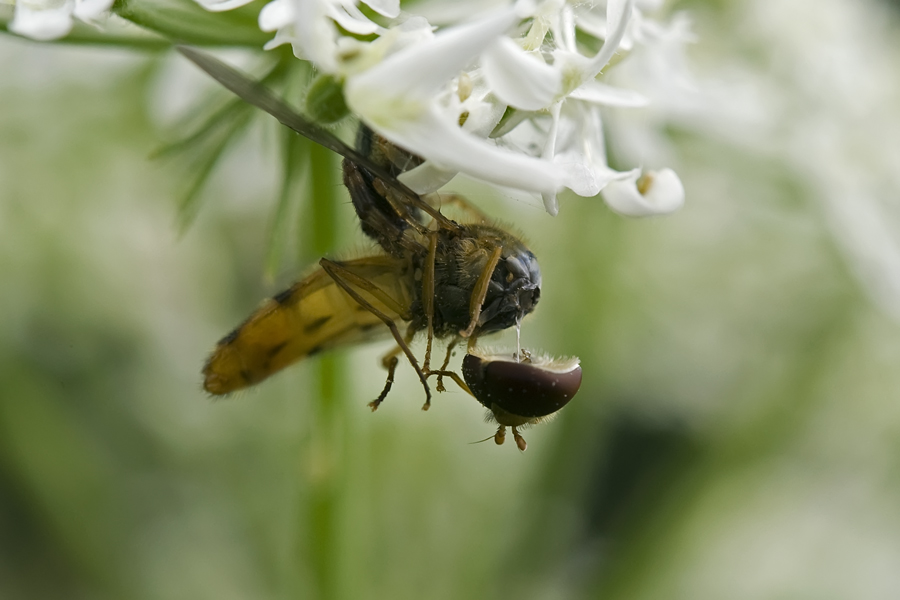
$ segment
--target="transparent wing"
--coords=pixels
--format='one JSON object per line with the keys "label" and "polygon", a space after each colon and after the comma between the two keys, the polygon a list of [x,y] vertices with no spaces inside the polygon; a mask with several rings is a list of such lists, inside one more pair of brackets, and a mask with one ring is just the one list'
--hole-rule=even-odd
{"label": "transparent wing", "polygon": [[[336,284],[320,267],[305,279],[265,302],[249,319],[220,341],[204,367],[204,388],[212,394],[224,394],[253,385],[295,362],[324,350],[389,337],[389,330],[381,320],[354,300]],[[395,302],[391,307],[364,288],[354,288],[371,304],[392,319],[401,321],[408,319],[414,291],[414,279],[407,261],[384,255],[341,262],[340,265],[366,281]]]}

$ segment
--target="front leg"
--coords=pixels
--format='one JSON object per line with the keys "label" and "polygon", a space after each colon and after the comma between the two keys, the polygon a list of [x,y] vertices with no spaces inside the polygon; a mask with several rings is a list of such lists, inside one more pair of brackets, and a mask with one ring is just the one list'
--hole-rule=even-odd
{"label": "front leg", "polygon": [[470,337],[473,333],[478,323],[484,301],[486,297],[494,270],[499,262],[502,252],[502,246],[497,246],[492,253],[485,267],[477,280],[470,299],[470,322],[467,328],[459,332],[459,335],[464,338]]}

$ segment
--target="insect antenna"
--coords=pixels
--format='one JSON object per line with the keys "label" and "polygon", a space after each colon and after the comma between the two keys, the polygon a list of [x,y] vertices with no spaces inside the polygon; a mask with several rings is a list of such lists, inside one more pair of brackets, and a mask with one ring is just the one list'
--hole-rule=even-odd
{"label": "insect antenna", "polygon": [[488,437],[477,441],[471,442],[467,445],[472,445],[481,443],[485,442],[489,440],[493,440],[495,436],[492,433],[492,435]]}

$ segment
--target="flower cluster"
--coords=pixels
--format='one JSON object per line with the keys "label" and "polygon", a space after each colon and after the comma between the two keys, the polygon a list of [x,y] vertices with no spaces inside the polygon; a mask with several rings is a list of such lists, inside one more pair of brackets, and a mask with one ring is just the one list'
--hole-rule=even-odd
{"label": "flower cluster", "polygon": [[[425,16],[402,12],[398,0],[363,0],[365,12],[355,0],[271,0],[259,13],[259,28],[275,34],[265,49],[290,43],[294,54],[340,82],[347,107],[380,135],[427,160],[400,178],[419,193],[433,192],[459,172],[498,185],[539,193],[549,214],[558,213],[557,193],[566,188],[590,198],[604,190],[604,199],[614,211],[635,217],[676,211],[684,202],[683,186],[673,170],[617,172],[608,166],[600,111],[602,106],[639,107],[648,103],[642,95],[597,81],[610,62],[630,51],[637,44],[651,45],[664,26],[646,18],[643,12],[659,8],[656,0],[613,0],[584,2],[521,0],[471,16],[471,4],[460,3],[467,11],[449,9],[436,19],[448,24],[436,30]],[[251,0],[195,0],[209,11],[227,11],[247,4]],[[78,6],[108,6],[108,0],[65,0]],[[29,2],[49,0],[18,0],[16,20]]]}

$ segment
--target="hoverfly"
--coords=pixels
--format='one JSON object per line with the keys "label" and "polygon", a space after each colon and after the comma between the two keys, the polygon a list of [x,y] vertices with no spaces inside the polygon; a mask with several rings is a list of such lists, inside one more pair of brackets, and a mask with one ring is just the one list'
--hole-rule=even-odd
{"label": "hoverfly", "polygon": [[[254,385],[291,364],[321,351],[392,335],[398,346],[382,360],[388,374],[383,390],[369,405],[375,411],[391,390],[400,352],[409,360],[425,391],[425,410],[432,402],[428,378],[437,374],[437,391],[444,391],[441,377],[450,377],[466,391],[472,393],[457,373],[447,370],[453,348],[466,339],[471,350],[479,336],[517,326],[540,299],[541,275],[537,260],[524,243],[504,229],[486,223],[480,212],[479,223],[461,224],[451,220],[396,179],[409,162],[418,160],[361,126],[354,149],[321,127],[298,114],[264,87],[208,55],[180,46],[180,52],[241,99],[267,112],[292,130],[343,156],[343,178],[364,233],[381,247],[380,254],[344,261],[321,259],[317,270],[288,289],[272,297],[238,327],[219,341],[203,370],[205,390],[217,396]],[[430,353],[435,339],[450,339],[442,367],[433,370]],[[425,356],[421,364],[408,347],[415,335],[423,330],[427,336]]]}

